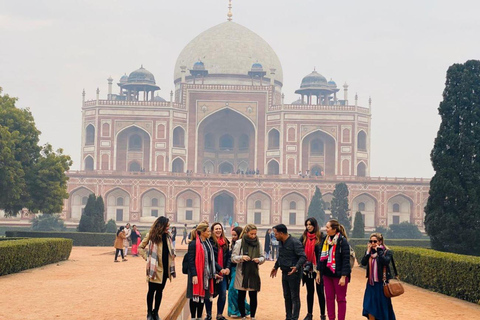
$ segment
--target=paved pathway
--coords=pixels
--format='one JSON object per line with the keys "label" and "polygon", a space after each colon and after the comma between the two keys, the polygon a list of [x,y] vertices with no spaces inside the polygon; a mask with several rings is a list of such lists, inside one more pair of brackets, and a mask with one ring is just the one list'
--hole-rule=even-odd
{"label": "paved pathway", "polygon": [[[147,288],[144,275],[144,259],[129,257],[127,262],[113,263],[113,248],[91,247],[74,247],[70,260],[64,262],[1,277],[2,294],[0,298],[0,320],[57,319],[109,319],[145,319],[145,299]],[[400,297],[394,298],[394,307],[398,320],[409,319],[453,319],[457,320],[480,319],[480,306],[408,285],[406,285],[406,293]],[[259,295],[259,305],[257,320],[284,320],[284,307],[280,277],[273,279],[267,277],[274,263],[269,261],[261,266],[262,289]],[[348,291],[347,320],[366,319],[361,317],[363,294],[366,281],[364,270],[356,266],[353,272],[353,278]],[[180,271],[182,258],[178,258],[177,265],[179,275],[172,283],[168,283],[165,290],[160,314],[163,320],[168,320],[167,316],[178,299],[183,296],[186,285],[186,278]],[[301,288],[302,303],[301,320],[306,315],[305,288]],[[315,319],[319,319],[318,303],[314,312]]]}

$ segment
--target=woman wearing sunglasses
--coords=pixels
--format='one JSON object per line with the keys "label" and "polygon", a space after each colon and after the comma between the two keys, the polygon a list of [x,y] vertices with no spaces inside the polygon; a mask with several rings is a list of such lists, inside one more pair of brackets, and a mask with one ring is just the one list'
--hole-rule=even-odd
{"label": "woman wearing sunglasses", "polygon": [[370,320],[396,320],[391,301],[391,298],[387,298],[384,294],[383,289],[383,273],[385,267],[387,280],[392,278],[389,265],[393,255],[392,251],[385,246],[382,234],[378,233],[373,233],[370,237],[365,255],[361,260],[361,264],[367,267],[366,277],[368,278],[364,295],[363,310],[362,314]]}

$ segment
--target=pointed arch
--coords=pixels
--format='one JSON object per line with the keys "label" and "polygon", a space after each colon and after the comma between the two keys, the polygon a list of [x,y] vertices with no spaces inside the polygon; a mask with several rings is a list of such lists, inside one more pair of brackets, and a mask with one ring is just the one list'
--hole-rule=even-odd
{"label": "pointed arch", "polygon": [[185,172],[184,165],[184,160],[180,157],[176,157],[172,162],[172,172],[177,173],[183,173]]}
{"label": "pointed arch", "polygon": [[94,169],[94,160],[92,156],[90,155],[89,155],[85,157],[84,162],[84,170],[87,171],[93,171]]}
{"label": "pointed arch", "polygon": [[360,151],[367,151],[367,135],[365,131],[364,130],[360,130],[357,135],[357,149]]}
{"label": "pointed arch", "polygon": [[269,175],[278,175],[279,173],[279,162],[274,159],[273,159],[269,161],[267,165],[268,170],[267,173]]}
{"label": "pointed arch", "polygon": [[269,225],[271,222],[271,214],[272,200],[270,196],[266,193],[262,191],[257,190],[252,192],[246,197],[247,207],[247,223],[252,223],[258,225]]}
{"label": "pointed arch", "polygon": [[359,211],[362,213],[364,221],[365,227],[373,229],[377,226],[378,213],[378,202],[376,198],[369,193],[364,192],[358,195],[353,199],[352,203],[351,208],[353,218],[352,225],[354,222],[356,212]]}
{"label": "pointed arch", "polygon": [[202,203],[200,194],[196,191],[192,189],[188,189],[180,192],[175,196],[176,200],[177,218],[177,222],[186,223],[196,223],[200,222],[201,218],[201,205]]}
{"label": "pointed arch", "polygon": [[367,166],[364,161],[360,161],[357,166],[357,176],[362,177],[366,177],[367,167]]}
{"label": "pointed arch", "polygon": [[[310,132],[303,137],[302,137],[300,145],[300,162],[298,170],[304,171],[310,168],[314,165],[320,165],[324,170],[324,174],[329,176],[337,174],[337,160],[338,154],[336,146],[337,144],[337,139],[332,134],[321,129],[317,129]],[[317,152],[311,153],[311,142],[316,140],[323,141],[323,155],[320,148]]]}
{"label": "pointed arch", "polygon": [[401,223],[402,222],[413,222],[414,207],[414,203],[413,199],[405,194],[401,193],[397,193],[397,194],[389,198],[387,202],[387,217],[388,225]]}
{"label": "pointed arch", "polygon": [[[123,171],[128,171],[128,163],[133,160],[137,160],[145,171],[150,171],[150,158],[152,137],[150,133],[143,128],[135,124],[127,126],[115,134],[114,154],[113,159],[115,159],[112,165],[114,170]],[[136,138],[132,138],[132,136],[137,136]]]}
{"label": "pointed arch", "polygon": [[173,142],[173,147],[184,148],[185,148],[185,130],[181,125],[174,127],[172,135],[173,137],[172,144]]}
{"label": "pointed arch", "polygon": [[105,195],[105,201],[107,216],[107,221],[111,219],[118,221],[130,221],[130,203],[131,197],[130,193],[126,190],[120,187],[115,187],[107,192]]}
{"label": "pointed arch", "polygon": [[95,141],[95,127],[93,124],[89,124],[86,126],[85,133],[85,145],[87,146],[94,145]]}
{"label": "pointed arch", "polygon": [[82,201],[84,197],[88,198],[90,194],[94,194],[94,192],[90,189],[86,187],[82,186],[72,190],[69,194],[70,215],[70,219],[79,221],[83,212],[83,210],[86,204]]}
{"label": "pointed arch", "polygon": [[141,209],[142,207],[140,221],[143,222],[151,222],[155,221],[157,217],[166,215],[165,214],[166,201],[166,197],[163,192],[159,190],[154,188],[150,188],[141,194],[140,198],[141,200]]}
{"label": "pointed arch", "polygon": [[280,132],[275,128],[273,128],[269,130],[268,135],[268,150],[275,150],[280,148]]}
{"label": "pointed arch", "polygon": [[288,226],[303,225],[306,218],[307,208],[307,199],[301,194],[297,192],[291,192],[282,197],[281,203],[282,217],[282,222]]}

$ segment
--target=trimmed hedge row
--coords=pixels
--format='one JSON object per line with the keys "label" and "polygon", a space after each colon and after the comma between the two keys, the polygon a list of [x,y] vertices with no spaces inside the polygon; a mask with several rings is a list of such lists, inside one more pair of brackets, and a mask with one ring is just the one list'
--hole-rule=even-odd
{"label": "trimmed hedge row", "polygon": [[0,276],[17,272],[28,269],[34,268],[68,259],[72,249],[72,240],[68,239],[47,238],[45,239],[24,239],[0,242]]}
{"label": "trimmed hedge row", "polygon": [[[427,248],[431,248],[431,244],[429,239],[388,239],[384,242],[390,247],[391,246],[414,247]],[[366,245],[369,239],[367,238],[349,238],[348,241],[351,246],[354,247],[357,245]]]}
{"label": "trimmed hedge row", "polygon": [[73,240],[73,246],[113,246],[115,239],[116,235],[113,233],[98,233],[76,232],[51,232],[29,231],[6,231],[6,237],[17,237],[40,238],[65,238]]}
{"label": "trimmed hedge row", "polygon": [[[423,288],[475,303],[480,304],[480,257],[441,252],[432,249],[399,247],[390,247],[394,253],[395,263],[401,280]],[[366,250],[366,246],[356,245],[355,250],[357,260],[360,261]]]}
{"label": "trimmed hedge row", "polygon": [[10,241],[14,240],[27,239],[24,237],[8,237],[10,238],[4,237],[0,237],[0,241]]}

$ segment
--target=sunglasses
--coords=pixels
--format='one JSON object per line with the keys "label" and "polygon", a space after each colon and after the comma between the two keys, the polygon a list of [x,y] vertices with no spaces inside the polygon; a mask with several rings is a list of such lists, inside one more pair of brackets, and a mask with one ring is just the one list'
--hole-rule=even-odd
{"label": "sunglasses", "polygon": [[379,241],[375,240],[369,240],[369,243],[376,243]]}

